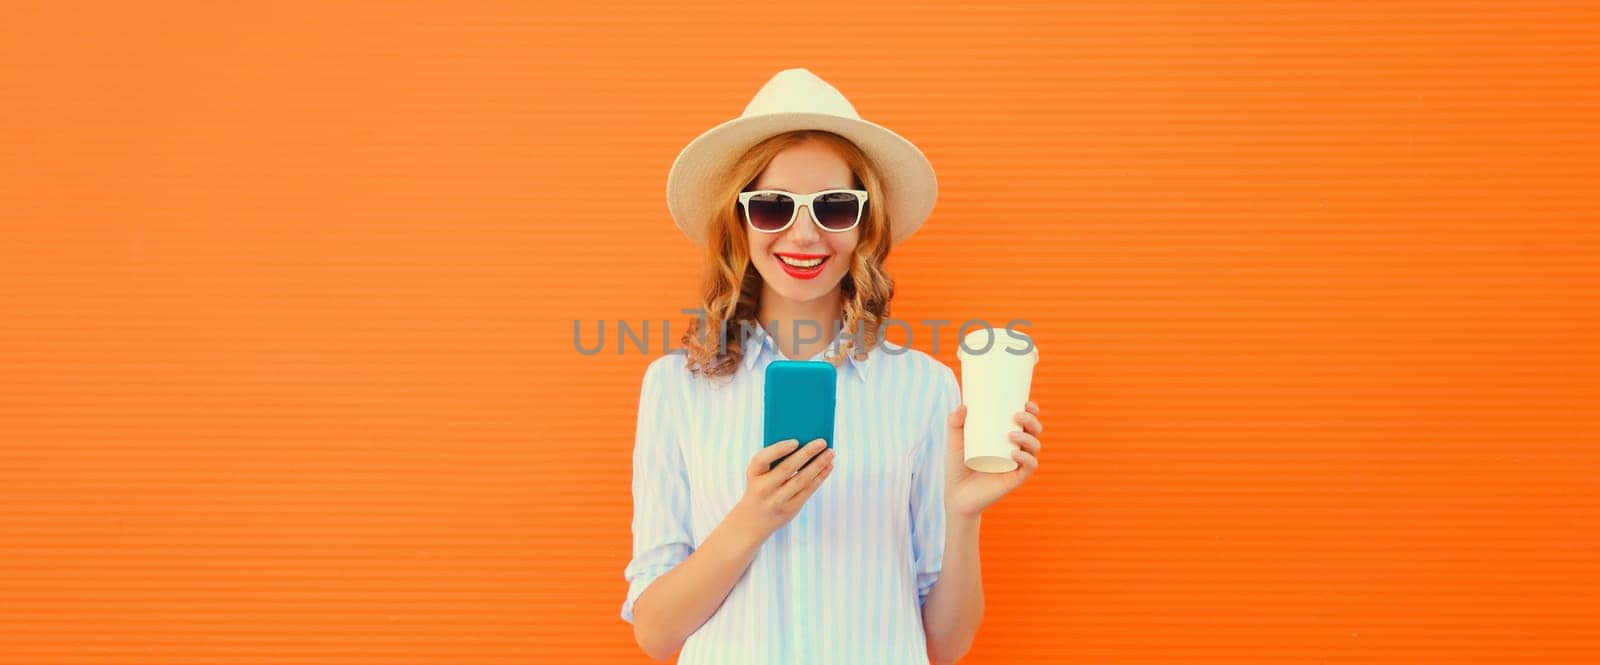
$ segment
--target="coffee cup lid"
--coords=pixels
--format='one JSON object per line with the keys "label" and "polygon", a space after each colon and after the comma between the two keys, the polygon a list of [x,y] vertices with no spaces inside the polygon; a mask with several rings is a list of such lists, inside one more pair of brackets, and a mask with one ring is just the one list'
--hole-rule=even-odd
{"label": "coffee cup lid", "polygon": [[[968,332],[958,346],[957,353],[958,358],[982,357],[988,354],[1000,353],[1029,358],[1036,364],[1040,356],[1037,344],[1032,337],[1022,332],[1006,328],[995,328],[983,327]],[[1031,348],[1027,354],[1014,353],[1023,341]]]}

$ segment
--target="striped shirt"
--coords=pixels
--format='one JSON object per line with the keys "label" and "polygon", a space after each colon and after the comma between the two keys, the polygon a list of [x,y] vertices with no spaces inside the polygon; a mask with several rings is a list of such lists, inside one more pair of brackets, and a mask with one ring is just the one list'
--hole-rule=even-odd
{"label": "striped shirt", "polygon": [[[944,469],[947,447],[946,415],[961,403],[955,372],[929,354],[885,341],[862,362],[849,357],[838,372],[834,471],[792,519],[768,538],[715,613],[687,638],[678,657],[680,665],[786,663],[799,665],[853,663],[926,665],[928,661],[921,609],[941,570],[945,532]],[[691,376],[681,348],[654,359],[643,375],[633,455],[633,553],[623,573],[629,586],[620,617],[632,624],[634,602],[651,582],[689,556],[744,496],[747,467],[761,446],[764,372],[771,360],[785,358],[763,327],[746,338],[743,363],[728,384]]]}

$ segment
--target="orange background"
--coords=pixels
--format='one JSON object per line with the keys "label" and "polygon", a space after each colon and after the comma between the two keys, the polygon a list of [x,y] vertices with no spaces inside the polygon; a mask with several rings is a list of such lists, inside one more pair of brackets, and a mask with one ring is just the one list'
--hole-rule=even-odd
{"label": "orange background", "polygon": [[[1600,660],[1597,513],[1600,202],[1596,195],[1600,11],[1579,2],[1085,4],[637,3],[452,3],[8,3],[0,19],[0,326],[0,661],[7,663],[642,663],[620,609],[630,545],[632,427],[646,354],[577,354],[572,321],[651,321],[681,330],[698,289],[698,256],[668,219],[662,190],[670,161],[695,134],[736,114],[777,69],[806,66],[843,90],[862,113],[922,145],[942,179],[933,219],[889,261],[900,290],[891,313],[901,320],[1028,317],[1043,354],[1034,393],[1046,421],[1041,472],[986,514],[982,548],[989,610],[968,663],[1572,663]],[[937,357],[957,365],[948,333]]]}

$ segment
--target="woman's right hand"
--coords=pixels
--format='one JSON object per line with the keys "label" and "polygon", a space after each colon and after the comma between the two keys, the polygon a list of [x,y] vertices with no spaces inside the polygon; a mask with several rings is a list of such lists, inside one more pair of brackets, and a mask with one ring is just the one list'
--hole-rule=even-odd
{"label": "woman's right hand", "polygon": [[768,446],[757,452],[747,468],[747,488],[737,507],[754,524],[763,540],[790,521],[828,476],[833,468],[834,451],[828,448],[823,439],[817,438],[775,467],[771,466],[773,462],[794,450],[798,445],[798,440],[790,439]]}

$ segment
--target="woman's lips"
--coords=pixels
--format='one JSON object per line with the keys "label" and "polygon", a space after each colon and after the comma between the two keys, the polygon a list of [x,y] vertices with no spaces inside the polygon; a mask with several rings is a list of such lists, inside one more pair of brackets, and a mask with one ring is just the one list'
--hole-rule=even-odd
{"label": "woman's lips", "polygon": [[[778,263],[783,270],[793,278],[805,280],[813,279],[820,275],[827,262],[832,257],[822,256],[822,262],[815,266],[810,268],[799,268],[792,266],[785,262],[780,258],[776,259]],[[815,255],[811,256],[799,255],[786,255],[792,258],[797,258],[801,259],[810,258],[819,258]]]}

